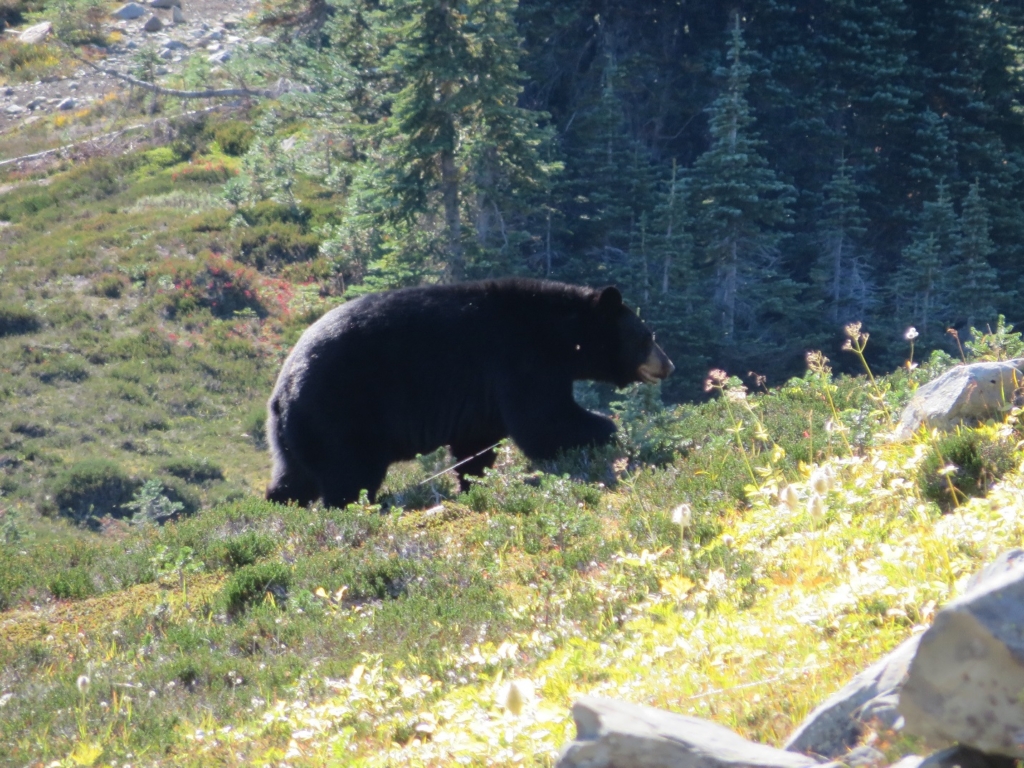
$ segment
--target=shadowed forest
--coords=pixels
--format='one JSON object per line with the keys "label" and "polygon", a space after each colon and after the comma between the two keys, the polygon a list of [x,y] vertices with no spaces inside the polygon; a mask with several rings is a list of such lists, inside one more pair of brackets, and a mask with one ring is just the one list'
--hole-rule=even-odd
{"label": "shadowed forest", "polygon": [[619,284],[651,325],[682,373],[665,388],[670,399],[691,398],[709,365],[766,374],[771,384],[801,370],[807,348],[838,353],[844,324],[859,320],[873,333],[874,360],[888,367],[900,363],[907,327],[917,328],[919,349],[958,349],[949,330],[995,327],[999,312],[1018,320],[1024,245],[1024,115],[1021,111],[1021,49],[1024,15],[1019,3],[952,0],[721,3],[713,2],[375,2],[346,0],[288,28],[297,45],[284,47],[275,65],[313,90],[290,105],[340,132],[348,158],[325,174],[347,193],[347,215],[322,246],[351,291],[449,279],[512,274],[542,275],[575,282]]}

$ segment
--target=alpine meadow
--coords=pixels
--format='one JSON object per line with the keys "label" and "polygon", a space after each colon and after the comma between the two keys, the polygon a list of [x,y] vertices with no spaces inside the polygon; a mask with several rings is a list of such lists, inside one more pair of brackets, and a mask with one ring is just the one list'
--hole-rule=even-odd
{"label": "alpine meadow", "polygon": [[[590,694],[712,721],[759,745],[781,748],[817,705],[902,643],[927,632],[944,606],[968,593],[972,575],[1024,541],[1024,13],[1017,0],[161,0],[0,0],[0,766],[82,766],[519,766],[575,768],[564,746],[577,737],[573,703]],[[388,356],[431,364],[353,373],[332,412],[370,425],[346,442],[344,458],[365,458],[362,437],[421,431],[369,396],[394,391],[427,424],[448,370],[478,396],[480,417],[457,433],[464,443],[391,464],[379,489],[346,487],[329,507],[313,491],[264,499],[273,468],[266,407],[284,362],[306,329],[333,310],[356,326],[371,308],[415,305],[409,297],[474,296],[497,284],[508,293],[573,297],[573,312],[514,308],[511,335],[494,334],[495,357],[566,324],[612,351],[559,380],[577,436],[532,413],[524,453],[475,389],[469,345],[434,333],[428,310],[412,309]],[[901,415],[928,382],[978,363],[1017,366],[988,418],[900,428]],[[881,768],[940,747],[894,718],[859,722],[842,753],[814,756]],[[536,406],[544,370],[516,368],[520,402]],[[492,331],[471,317],[462,323],[480,356]],[[327,433],[319,404],[302,412],[313,434]]]}

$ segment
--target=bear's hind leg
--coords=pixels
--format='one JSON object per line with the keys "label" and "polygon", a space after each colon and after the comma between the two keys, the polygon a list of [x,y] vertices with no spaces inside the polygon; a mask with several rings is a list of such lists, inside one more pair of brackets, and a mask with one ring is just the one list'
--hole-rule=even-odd
{"label": "bear's hind leg", "polygon": [[486,468],[492,467],[496,459],[496,453],[493,448],[481,448],[467,449],[462,446],[454,446],[450,447],[456,460],[460,462],[465,459],[465,463],[460,464],[457,468],[461,491],[466,492],[470,486],[467,476],[479,477],[483,475]]}

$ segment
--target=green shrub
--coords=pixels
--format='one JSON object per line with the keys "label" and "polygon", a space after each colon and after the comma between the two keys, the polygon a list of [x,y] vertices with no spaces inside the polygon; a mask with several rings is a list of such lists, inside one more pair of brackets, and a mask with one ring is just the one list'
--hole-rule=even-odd
{"label": "green shrub", "polygon": [[135,335],[127,336],[117,339],[109,346],[109,355],[126,360],[138,359],[143,360],[149,360],[167,357],[172,355],[174,351],[174,344],[154,328],[146,329]]}
{"label": "green shrub", "polygon": [[222,589],[222,595],[228,614],[232,616],[240,615],[253,605],[264,600],[266,595],[271,594],[277,606],[282,606],[286,600],[291,580],[290,570],[284,564],[277,562],[270,562],[247,565],[234,572]]}
{"label": "green shrub", "polygon": [[95,584],[87,570],[81,567],[73,567],[62,571],[50,578],[47,587],[56,599],[69,600],[76,600],[94,595],[97,591]]}
{"label": "green shrub", "polygon": [[140,523],[147,522],[161,524],[194,514],[201,506],[200,498],[182,481],[176,478],[149,479],[136,492],[132,500],[122,505],[126,513],[131,513],[133,522]]}
{"label": "green shrub", "polygon": [[308,207],[301,205],[290,205],[268,200],[264,200],[247,207],[240,208],[238,212],[250,227],[280,223],[306,225],[312,216],[312,212]]}
{"label": "green shrub", "polygon": [[[52,43],[33,44],[21,43],[15,38],[5,37],[0,43],[0,72],[6,80],[17,82],[30,82],[46,77],[51,77],[69,68],[67,60],[61,57],[59,49]],[[3,4],[0,4],[0,16],[4,15]]]}
{"label": "green shrub", "polygon": [[93,295],[109,298],[120,298],[129,282],[126,276],[120,273],[106,274],[94,280],[90,290]]}
{"label": "green shrub", "polygon": [[237,569],[252,565],[262,558],[266,557],[274,552],[277,546],[273,537],[266,533],[259,531],[250,530],[239,535],[225,540],[215,548],[215,557],[223,562],[232,569]]}
{"label": "green shrub", "polygon": [[4,303],[0,303],[0,337],[28,333],[38,330],[41,325],[41,320],[37,315],[26,307]]}
{"label": "green shrub", "polygon": [[199,484],[211,481],[224,479],[223,470],[217,464],[210,462],[208,458],[199,459],[192,457],[180,457],[163,462],[161,466],[162,471],[188,483]]}
{"label": "green shrub", "polygon": [[946,512],[964,502],[967,498],[984,496],[995,482],[1015,466],[1013,448],[1009,443],[989,441],[974,430],[960,429],[940,436],[920,466],[918,477],[918,485],[924,497],[938,504]]}
{"label": "green shrub", "polygon": [[292,223],[277,221],[243,230],[239,240],[239,261],[261,269],[269,265],[279,265],[315,259],[319,251],[320,241],[318,235],[305,233],[302,226]]}
{"label": "green shrub", "polygon": [[231,120],[217,126],[214,132],[214,139],[225,154],[238,157],[244,155],[248,150],[255,136],[254,132],[246,123],[236,120]]}
{"label": "green shrub", "polygon": [[90,376],[86,361],[78,356],[66,354],[49,358],[34,370],[33,374],[44,383],[50,384],[58,381],[81,382]]}
{"label": "green shrub", "polygon": [[128,513],[122,505],[130,501],[139,485],[138,481],[129,477],[119,465],[107,459],[90,459],[75,464],[58,477],[52,487],[53,500],[59,514],[81,524],[105,515],[121,517]]}

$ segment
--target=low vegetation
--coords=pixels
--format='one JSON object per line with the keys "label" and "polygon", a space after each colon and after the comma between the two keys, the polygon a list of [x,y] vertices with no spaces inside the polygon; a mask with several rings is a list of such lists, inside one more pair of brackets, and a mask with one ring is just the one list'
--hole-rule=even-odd
{"label": "low vegetation", "polygon": [[[346,288],[316,244],[344,200],[300,174],[286,199],[251,200],[233,187],[249,137],[240,121],[209,117],[181,129],[171,144],[143,146],[126,156],[56,166],[44,177],[7,172],[0,204],[0,589],[0,762],[18,765],[546,765],[573,731],[568,709],[578,692],[602,693],[709,718],[776,745],[811,708],[855,672],[923,626],[973,570],[1024,535],[1023,431],[1015,411],[1003,423],[894,444],[888,433],[915,388],[955,362],[943,353],[876,378],[834,376],[825,357],[811,353],[805,375],[752,393],[725,372],[711,371],[705,403],[667,407],[652,386],[617,392],[581,384],[577,399],[617,415],[621,443],[535,467],[505,444],[494,472],[459,494],[444,451],[392,468],[379,505],[304,510],[261,501],[267,470],[263,404],[284,353],[307,324],[342,299]],[[1002,323],[964,351],[982,360],[1019,350],[1020,336]],[[865,334],[850,327],[850,362],[863,362]],[[882,742],[893,758],[913,744]]]}

